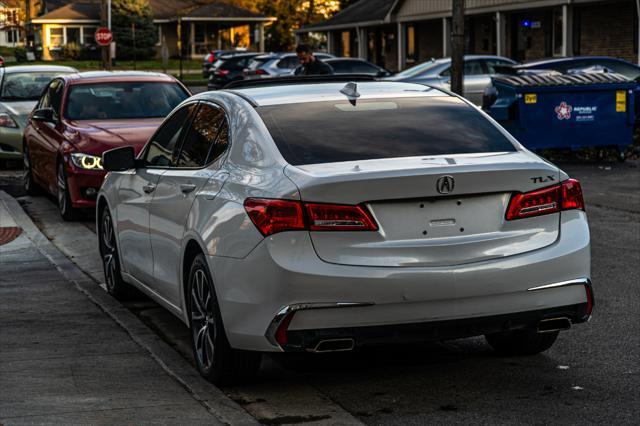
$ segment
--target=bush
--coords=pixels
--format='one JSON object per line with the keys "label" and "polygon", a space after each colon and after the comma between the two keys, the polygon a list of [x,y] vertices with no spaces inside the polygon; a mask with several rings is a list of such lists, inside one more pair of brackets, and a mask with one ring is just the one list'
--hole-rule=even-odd
{"label": "bush", "polygon": [[23,47],[16,47],[14,53],[17,62],[23,62],[27,61],[27,54],[26,56],[27,50]]}
{"label": "bush", "polygon": [[69,43],[62,46],[61,54],[61,58],[67,60],[76,60],[80,59],[81,55],[81,46],[76,43]]}
{"label": "bush", "polygon": [[81,46],[80,59],[83,60],[101,60],[101,50],[98,46],[91,44],[86,44]]}

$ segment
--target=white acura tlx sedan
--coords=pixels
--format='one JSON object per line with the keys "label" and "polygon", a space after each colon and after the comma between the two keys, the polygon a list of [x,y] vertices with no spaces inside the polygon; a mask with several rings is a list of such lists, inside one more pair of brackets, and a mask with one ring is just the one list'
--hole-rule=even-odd
{"label": "white acura tlx sedan", "polygon": [[99,243],[108,291],[120,299],[134,286],[167,308],[190,326],[195,359],[201,375],[218,384],[250,378],[259,368],[261,352],[298,351],[317,352],[346,351],[372,344],[446,339],[482,335],[497,352],[515,355],[534,354],[550,348],[560,331],[589,319],[594,302],[590,278],[590,237],[580,184],[558,168],[527,150],[490,118],[463,98],[425,86],[391,82],[327,82],[289,84],[269,82],[262,86],[204,93],[187,99],[168,116],[137,158],[128,146],[105,152],[102,165],[110,171],[99,193],[97,212]]}

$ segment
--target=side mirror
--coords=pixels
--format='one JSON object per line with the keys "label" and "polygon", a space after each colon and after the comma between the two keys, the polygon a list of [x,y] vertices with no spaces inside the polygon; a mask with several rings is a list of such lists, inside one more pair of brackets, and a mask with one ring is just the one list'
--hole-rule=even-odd
{"label": "side mirror", "polygon": [[35,109],[31,117],[33,120],[38,121],[54,123],[57,123],[57,121],[54,110],[51,108],[43,108],[39,109]]}
{"label": "side mirror", "polygon": [[134,148],[131,146],[125,146],[105,151],[102,155],[102,164],[104,169],[108,171],[124,171],[134,169],[137,165]]}

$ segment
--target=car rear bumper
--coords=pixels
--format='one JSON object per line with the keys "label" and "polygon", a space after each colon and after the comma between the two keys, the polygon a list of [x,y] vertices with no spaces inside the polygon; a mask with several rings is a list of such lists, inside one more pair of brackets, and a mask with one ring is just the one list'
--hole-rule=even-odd
{"label": "car rear bumper", "polygon": [[585,322],[589,317],[587,310],[587,303],[545,309],[482,317],[392,325],[296,330],[291,330],[287,332],[288,343],[282,345],[283,350],[289,352],[301,351],[316,352],[324,352],[348,350],[362,346],[395,343],[402,343],[443,340],[461,338],[527,328],[536,328],[542,321],[551,319],[566,318],[573,324]]}
{"label": "car rear bumper", "polygon": [[[565,283],[589,279],[590,273],[589,230],[584,212],[575,210],[561,213],[561,234],[556,242],[542,249],[494,260],[443,267],[373,267],[340,265],[324,262],[317,257],[307,232],[286,232],[266,238],[244,259],[210,256],[209,260],[229,341],[235,348],[277,352],[284,349],[274,342],[274,326],[283,310],[291,306],[307,306],[293,315],[287,328],[289,335],[306,339],[309,334],[330,329],[339,330],[367,329],[381,327],[383,340],[385,330],[389,331],[388,341],[393,341],[393,330],[387,326],[411,327],[419,323],[436,329],[446,321],[469,320],[471,324],[497,316],[536,312],[585,304],[587,297],[584,285],[564,285],[535,288],[557,283]],[[431,332],[425,332],[424,340],[428,340]],[[470,334],[464,333],[447,337],[460,337]],[[479,329],[475,334],[483,334],[485,330]]]}

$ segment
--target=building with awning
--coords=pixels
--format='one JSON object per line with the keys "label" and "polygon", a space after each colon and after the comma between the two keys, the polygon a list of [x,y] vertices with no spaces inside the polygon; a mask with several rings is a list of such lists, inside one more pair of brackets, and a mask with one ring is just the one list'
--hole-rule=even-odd
{"label": "building with awning", "polygon": [[[167,45],[170,56],[179,56],[179,34],[182,34],[183,54],[193,58],[198,57],[213,49],[231,49],[235,48],[264,51],[264,26],[276,20],[235,5],[229,0],[148,0],[154,17],[153,21],[157,29],[157,40],[158,56],[163,42]],[[100,25],[100,0],[79,0],[53,6],[44,2],[46,7],[43,14],[31,18],[30,23],[35,31],[34,44],[42,47],[42,55],[45,60],[57,59],[64,45],[72,43],[79,45],[94,45],[94,32]],[[117,46],[118,35],[114,33],[114,40]]]}
{"label": "building with awning", "polygon": [[[465,52],[471,54],[497,54],[521,61],[564,56],[595,55],[618,57],[636,63],[640,62],[638,49],[639,31],[638,20],[639,12],[636,0],[465,0]],[[449,41],[451,28],[452,0],[360,0],[327,20],[295,30],[299,39],[310,33],[320,33],[326,36],[328,52],[337,55],[363,58],[394,71],[402,70],[414,64],[434,58],[450,56],[451,51]]]}

